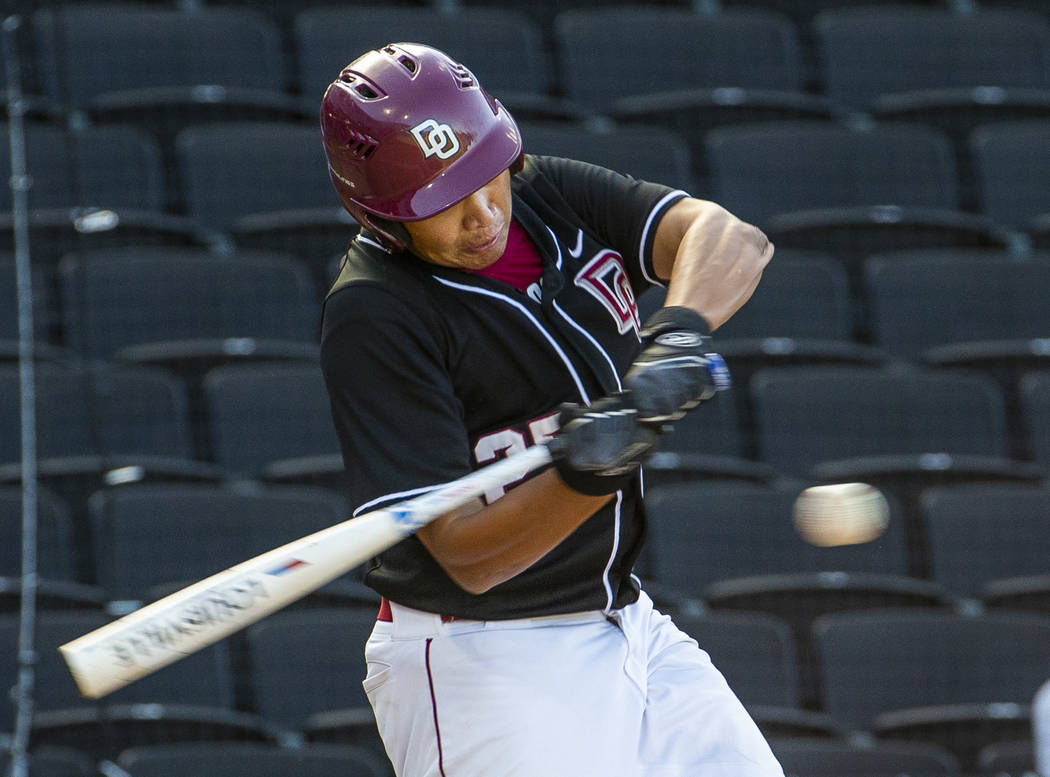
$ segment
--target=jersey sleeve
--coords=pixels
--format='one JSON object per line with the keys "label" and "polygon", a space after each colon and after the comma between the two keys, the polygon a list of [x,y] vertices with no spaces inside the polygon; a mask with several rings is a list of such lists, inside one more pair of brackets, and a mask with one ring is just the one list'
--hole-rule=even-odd
{"label": "jersey sleeve", "polygon": [[550,177],[563,198],[599,241],[617,250],[623,256],[634,288],[644,288],[652,284],[662,285],[653,268],[652,253],[656,228],[662,215],[677,201],[690,195],[683,191],[657,183],[640,180],[602,167],[578,161],[551,157],[540,157],[535,160],[543,173]]}
{"label": "jersey sleeve", "polygon": [[455,397],[444,362],[439,333],[393,293],[372,283],[351,284],[331,296],[326,304],[321,346],[321,362],[347,472],[347,496],[355,512],[390,504],[471,472],[469,444],[460,403]]}

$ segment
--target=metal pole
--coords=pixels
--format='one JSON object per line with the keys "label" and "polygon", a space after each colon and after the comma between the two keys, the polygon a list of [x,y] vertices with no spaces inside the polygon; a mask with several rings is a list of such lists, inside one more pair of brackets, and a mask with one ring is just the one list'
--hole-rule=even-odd
{"label": "metal pole", "polygon": [[18,57],[17,32],[21,24],[21,17],[13,15],[4,19],[2,26],[7,74],[7,101],[11,163],[11,187],[18,308],[21,421],[22,500],[22,570],[17,683],[11,694],[16,707],[14,729],[11,741],[10,774],[14,777],[28,777],[28,749],[33,713],[36,657],[35,635],[37,580],[37,489],[33,301],[29,240],[28,195],[32,182],[27,170],[24,119],[25,107],[21,91],[21,69]]}

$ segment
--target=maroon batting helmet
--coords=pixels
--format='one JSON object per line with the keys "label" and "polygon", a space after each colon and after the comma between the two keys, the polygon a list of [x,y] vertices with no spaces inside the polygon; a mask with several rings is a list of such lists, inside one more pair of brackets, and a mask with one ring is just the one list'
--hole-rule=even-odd
{"label": "maroon batting helmet", "polygon": [[387,223],[422,220],[436,214],[484,186],[506,169],[521,163],[522,145],[518,127],[506,109],[482,89],[472,72],[435,48],[411,43],[394,43],[360,56],[343,69],[324,94],[321,110],[321,129],[331,177],[343,205],[353,217],[389,247],[403,249],[404,237]]}

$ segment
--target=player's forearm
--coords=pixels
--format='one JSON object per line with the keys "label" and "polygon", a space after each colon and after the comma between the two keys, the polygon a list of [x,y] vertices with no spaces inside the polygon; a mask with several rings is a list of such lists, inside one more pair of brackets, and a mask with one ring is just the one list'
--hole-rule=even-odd
{"label": "player's forearm", "polygon": [[751,296],[759,282],[764,268],[772,256],[773,247],[761,230],[741,220],[714,202],[689,199],[675,205],[661,222],[654,257],[657,272],[669,280],[665,304],[687,306],[702,314],[713,330],[725,323]]}
{"label": "player's forearm", "polygon": [[442,518],[419,531],[419,538],[442,567],[457,584],[471,593],[482,593],[526,570],[553,549],[612,497],[608,496],[587,496],[568,488],[554,470],[549,470],[519,485],[491,504],[458,511]]}

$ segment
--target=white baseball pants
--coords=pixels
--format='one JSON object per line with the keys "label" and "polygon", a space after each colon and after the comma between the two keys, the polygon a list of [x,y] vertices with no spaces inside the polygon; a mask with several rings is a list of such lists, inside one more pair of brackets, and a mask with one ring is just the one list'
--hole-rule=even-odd
{"label": "white baseball pants", "polygon": [[758,729],[703,650],[654,607],[644,592],[639,602],[608,615],[598,612],[505,621],[442,620],[440,616],[392,604],[393,622],[378,622],[366,648],[368,672],[364,685],[376,715],[379,729],[398,777],[783,777],[783,772]]}

